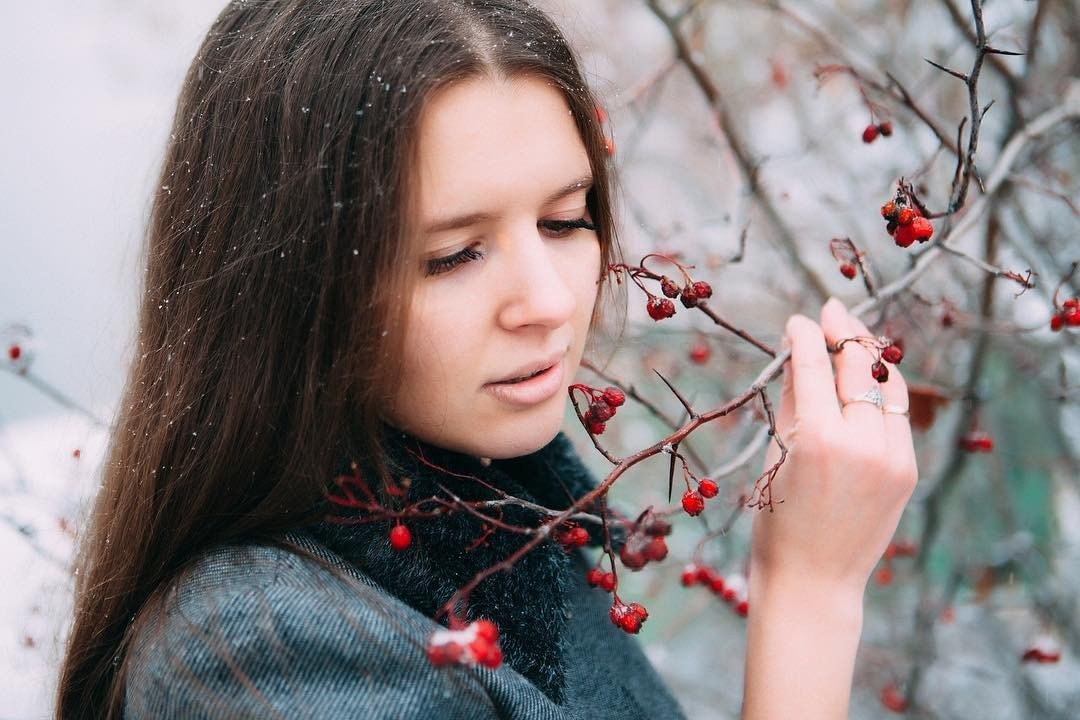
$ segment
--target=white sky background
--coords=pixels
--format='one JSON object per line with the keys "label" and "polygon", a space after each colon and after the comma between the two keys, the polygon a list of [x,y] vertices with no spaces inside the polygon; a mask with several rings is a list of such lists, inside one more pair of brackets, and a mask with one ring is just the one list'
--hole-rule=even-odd
{"label": "white sky background", "polygon": [[[4,4],[5,41],[0,46],[0,78],[4,108],[0,122],[0,328],[15,321],[29,325],[35,337],[35,372],[83,405],[107,416],[120,390],[134,319],[142,230],[181,79],[210,23],[224,4],[223,0],[186,0],[182,3],[111,0],[48,1]],[[0,373],[0,419],[6,422],[56,411],[52,401],[9,374]]]}

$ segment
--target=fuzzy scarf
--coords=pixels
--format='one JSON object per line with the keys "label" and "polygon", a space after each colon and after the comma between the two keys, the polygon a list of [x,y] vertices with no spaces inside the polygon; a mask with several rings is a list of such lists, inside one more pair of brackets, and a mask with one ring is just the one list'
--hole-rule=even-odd
{"label": "fuzzy scarf", "polygon": [[[532,537],[491,526],[468,512],[456,511],[439,517],[404,520],[412,535],[412,546],[398,553],[387,542],[391,521],[375,521],[359,524],[325,521],[311,528],[312,534],[388,591],[431,618],[455,592],[479,572],[505,559]],[[400,508],[434,496],[450,500],[447,490],[463,500],[497,500],[498,494],[483,484],[551,509],[564,509],[598,484],[596,478],[581,462],[568,438],[561,432],[547,445],[534,453],[485,465],[479,459],[432,445],[388,426],[385,433],[388,465],[407,493],[400,501]],[[570,606],[571,556],[550,538],[517,561],[511,569],[488,576],[470,595],[464,614],[469,621],[486,617],[498,625],[505,662],[559,704],[564,700],[565,673],[563,663]],[[499,520],[513,527],[536,527],[543,519],[538,512],[516,505],[501,506]],[[362,511],[335,509],[331,512],[337,519],[362,518]],[[592,545],[602,545],[603,530],[588,526]],[[434,509],[435,503],[421,503],[420,510]]]}

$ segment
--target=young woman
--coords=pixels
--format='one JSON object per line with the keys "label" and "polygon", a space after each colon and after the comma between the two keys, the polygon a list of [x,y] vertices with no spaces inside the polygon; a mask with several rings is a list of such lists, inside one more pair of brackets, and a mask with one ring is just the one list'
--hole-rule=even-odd
{"label": "young woman", "polygon": [[[610,596],[584,586],[585,557],[549,541],[475,587],[462,611],[469,620],[490,619],[498,629],[503,663],[435,666],[424,652],[441,606],[478,572],[501,561],[529,538],[506,529],[535,527],[547,517],[522,504],[503,506],[498,527],[466,512],[443,512],[423,498],[495,499],[501,491],[550,509],[563,509],[597,485],[560,430],[570,384],[600,316],[607,264],[618,259],[610,166],[592,95],[559,29],[523,0],[236,0],[215,21],[185,80],[150,217],[145,282],[135,357],[77,567],[76,609],[56,696],[59,718],[341,717],[460,718],[680,717],[681,711],[634,641],[607,619]],[[894,530],[916,480],[904,382],[895,369],[881,386],[885,407],[869,398],[871,354],[854,342],[837,351],[835,378],[827,346],[869,331],[832,300],[817,323],[797,314],[787,322],[785,340],[792,352],[776,423],[791,453],[773,483],[784,504],[754,517],[744,717],[844,717],[860,628],[862,589]],[[341,476],[372,479],[373,501],[392,511],[412,507],[408,548],[386,542],[393,521],[364,522],[365,510],[329,501]],[[537,381],[508,383],[541,369]]]}

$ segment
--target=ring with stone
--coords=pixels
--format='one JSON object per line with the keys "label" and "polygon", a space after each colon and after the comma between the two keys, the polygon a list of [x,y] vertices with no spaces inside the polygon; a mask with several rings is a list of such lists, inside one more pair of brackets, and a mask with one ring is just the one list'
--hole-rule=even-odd
{"label": "ring with stone", "polygon": [[842,400],[842,406],[846,407],[848,405],[855,402],[867,402],[873,404],[880,410],[884,408],[884,397],[881,392],[879,386],[875,385],[863,393],[855,397],[844,400]]}

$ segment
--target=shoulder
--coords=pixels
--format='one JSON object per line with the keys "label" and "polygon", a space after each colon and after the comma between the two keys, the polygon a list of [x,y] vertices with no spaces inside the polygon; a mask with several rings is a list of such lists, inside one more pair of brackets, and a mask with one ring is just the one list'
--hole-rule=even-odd
{"label": "shoulder", "polygon": [[320,717],[481,717],[494,714],[477,669],[435,669],[426,662],[424,639],[435,624],[394,599],[314,542],[299,545],[341,570],[337,573],[294,551],[269,544],[228,545],[204,553],[147,609],[134,630],[128,658],[125,703],[125,717]]}

